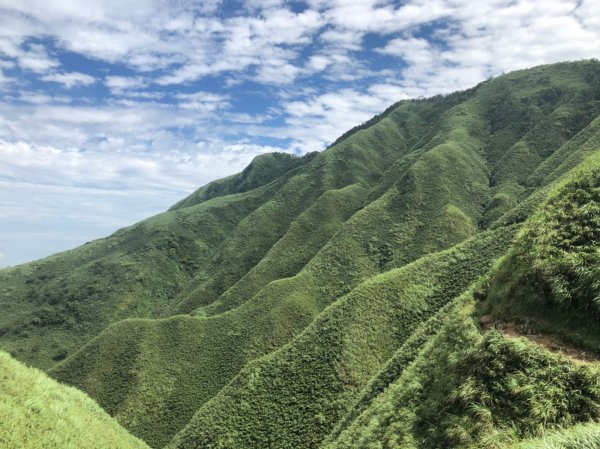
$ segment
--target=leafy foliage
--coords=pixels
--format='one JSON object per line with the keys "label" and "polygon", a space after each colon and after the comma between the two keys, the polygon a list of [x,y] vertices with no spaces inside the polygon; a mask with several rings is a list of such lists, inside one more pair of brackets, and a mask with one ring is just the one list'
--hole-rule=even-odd
{"label": "leafy foliage", "polygon": [[557,332],[578,343],[586,345],[596,350],[600,349],[597,331],[597,321],[600,316],[600,256],[598,252],[600,241],[600,159],[594,155],[560,183],[544,204],[531,218],[520,234],[517,242],[499,265],[489,288],[489,299],[483,308],[507,316],[518,314],[522,319],[534,317],[542,321],[539,325],[548,330]]}
{"label": "leafy foliage", "polygon": [[600,383],[597,369],[593,370],[585,366],[577,366],[521,339],[507,339],[495,331],[481,337],[470,318],[469,301],[458,318],[447,322],[439,333],[427,345],[416,360],[400,374],[395,382],[386,390],[345,430],[333,442],[322,446],[327,449],[350,447],[360,448],[387,447],[425,448],[436,447],[500,448],[508,446],[517,439],[536,435],[546,427],[561,426],[598,419],[600,412]]}

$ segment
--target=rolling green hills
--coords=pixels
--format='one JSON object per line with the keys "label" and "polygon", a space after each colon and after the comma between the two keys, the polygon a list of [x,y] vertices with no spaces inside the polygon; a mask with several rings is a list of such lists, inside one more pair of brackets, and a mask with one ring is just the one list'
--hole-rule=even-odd
{"label": "rolling green hills", "polygon": [[127,430],[155,448],[472,448],[591,447],[597,442],[600,413],[600,372],[594,356],[584,363],[539,342],[551,339],[590,354],[600,353],[600,272],[600,62],[594,60],[537,67],[493,78],[469,90],[422,100],[402,101],[357,128],[348,131],[326,150],[301,157],[282,154],[259,155],[243,172],[204,186],[165,212],[76,249],[0,272],[0,347],[17,359],[47,371],[51,377],[84,391]]}

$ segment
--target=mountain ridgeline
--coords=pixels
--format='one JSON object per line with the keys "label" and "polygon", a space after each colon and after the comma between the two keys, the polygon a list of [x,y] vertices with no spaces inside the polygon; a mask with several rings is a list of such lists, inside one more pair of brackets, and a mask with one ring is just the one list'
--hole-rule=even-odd
{"label": "mountain ridgeline", "polygon": [[[0,271],[0,348],[11,355],[0,354],[0,391],[15,391],[6,369],[28,371],[28,377],[46,375],[17,363],[13,357],[82,392],[55,398],[67,410],[89,400],[95,429],[112,425],[113,446],[165,448],[299,449],[386,448],[600,448],[600,62],[592,60],[543,66],[502,75],[451,95],[401,102],[344,135],[324,151],[305,155],[269,154],[258,156],[243,172],[206,185],[161,214],[70,251]],[[22,416],[49,411],[42,392],[34,389],[0,424],[0,443],[19,441],[8,429],[24,425]],[[63,422],[47,424],[54,433],[32,431],[29,437],[44,447],[62,447],[56,434],[75,441],[79,426],[65,431]],[[51,388],[68,388],[44,377]],[[35,400],[38,412],[26,407]]]}

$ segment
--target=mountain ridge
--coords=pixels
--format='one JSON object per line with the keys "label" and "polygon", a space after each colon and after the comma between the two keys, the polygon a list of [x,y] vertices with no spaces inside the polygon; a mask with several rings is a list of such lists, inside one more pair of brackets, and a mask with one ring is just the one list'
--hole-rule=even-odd
{"label": "mountain ridge", "polygon": [[[533,237],[546,231],[551,198],[567,198],[555,208],[576,238],[587,238],[594,249],[598,236],[583,230],[596,225],[595,155],[600,148],[600,62],[593,60],[544,66],[506,74],[452,95],[398,102],[380,115],[345,133],[325,151],[300,157],[272,154],[258,156],[242,173],[209,183],[164,212],[100,240],[38,262],[0,271],[0,302],[7,312],[0,320],[0,346],[22,360],[48,370],[50,376],[86,392],[127,429],[153,447],[314,448],[357,447],[431,447],[442,444],[452,447],[490,447],[491,435],[505,446],[541,436],[534,430],[599,419],[594,368],[575,368],[520,342],[510,342],[493,333],[481,335],[476,319],[486,312],[512,319],[504,284],[525,295],[528,287],[511,274],[515,252],[528,229]],[[548,377],[561,372],[560,395],[569,406],[548,418],[536,415]],[[487,378],[509,385],[519,381],[533,392],[531,416],[526,419],[515,411],[524,404],[517,396],[503,403]],[[468,406],[476,400],[448,402],[451,394],[463,395],[470,375],[493,403],[477,404],[486,424],[477,427]],[[499,356],[515,362],[514,371],[470,372],[466,360],[497,361]],[[592,222],[577,228],[577,217],[564,212],[576,199],[568,190],[576,184]],[[459,371],[446,384],[427,356]],[[581,343],[597,351],[597,332],[591,323]],[[574,330],[551,322],[544,328],[576,340]],[[564,249],[565,262],[585,254],[579,245]],[[539,318],[525,308],[516,317],[541,326]],[[407,385],[430,385],[411,398]],[[594,295],[599,287],[589,281],[581,292]],[[573,324],[583,322],[574,310],[566,310]],[[438,416],[435,406],[451,410],[451,416]],[[560,279],[561,271],[545,271],[547,278]],[[406,415],[398,414],[389,405],[399,402]],[[530,279],[527,264],[521,264],[522,279]],[[576,384],[586,391],[583,398],[569,387]],[[431,433],[423,432],[424,422],[431,422]],[[519,430],[515,434],[505,431],[508,424]],[[550,409],[560,405],[547,397]],[[430,409],[415,402],[419,396]]]}

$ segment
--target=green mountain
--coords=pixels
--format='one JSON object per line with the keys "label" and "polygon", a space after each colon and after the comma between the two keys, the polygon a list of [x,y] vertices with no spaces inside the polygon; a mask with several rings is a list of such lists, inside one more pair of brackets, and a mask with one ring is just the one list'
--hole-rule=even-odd
{"label": "green mountain", "polygon": [[86,449],[112,449],[116,448],[139,449],[149,448],[146,444],[131,435],[93,401],[83,393],[74,388],[61,385],[37,369],[28,368],[13,359],[4,352],[0,352],[0,447],[8,449]]}
{"label": "green mountain", "polygon": [[124,427],[154,448],[488,448],[597,447],[600,443],[600,327],[600,263],[600,62],[594,60],[537,67],[490,79],[469,90],[423,100],[405,100],[343,135],[325,151],[300,157],[281,154],[259,155],[242,173],[207,184],[165,212],[104,238],[43,260],[0,271],[0,347],[24,362],[48,371],[49,375],[88,394]]}

